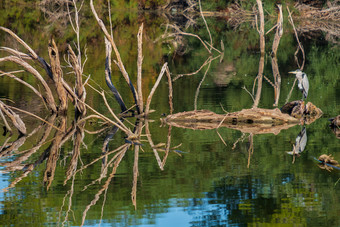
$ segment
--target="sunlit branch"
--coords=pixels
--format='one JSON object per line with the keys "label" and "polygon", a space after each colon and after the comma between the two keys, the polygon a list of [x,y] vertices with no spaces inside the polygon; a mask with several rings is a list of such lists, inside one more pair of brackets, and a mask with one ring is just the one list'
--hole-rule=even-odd
{"label": "sunlit branch", "polygon": [[167,67],[167,63],[165,63],[162,68],[160,73],[152,89],[151,90],[146,102],[145,111],[145,113],[147,116],[150,110],[150,106],[152,98],[160,82]]}
{"label": "sunlit branch", "polygon": [[142,50],[143,38],[143,24],[142,24],[139,29],[137,36],[138,44],[138,49],[137,68],[137,87],[138,101],[137,103],[139,107],[140,112],[142,113],[143,111],[143,103],[142,84],[142,72],[143,54]]}
{"label": "sunlit branch", "polygon": [[[289,21],[291,24],[293,28],[297,42],[298,42],[298,47],[294,55],[295,59],[297,64],[301,71],[302,70],[303,70],[305,62],[305,56],[304,49],[302,45],[299,40],[297,32],[295,27],[294,22],[292,18],[291,13],[288,6],[287,7],[288,14],[289,18],[288,16]],[[301,67],[298,61],[297,55],[299,51],[300,50],[301,50],[303,58],[303,63],[302,61]]]}

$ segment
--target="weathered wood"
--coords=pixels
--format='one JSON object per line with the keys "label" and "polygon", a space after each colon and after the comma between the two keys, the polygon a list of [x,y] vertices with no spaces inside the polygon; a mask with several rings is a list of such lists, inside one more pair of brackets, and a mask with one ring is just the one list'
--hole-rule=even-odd
{"label": "weathered wood", "polygon": [[84,103],[85,101],[86,95],[86,91],[83,85],[82,78],[82,69],[77,57],[72,49],[70,45],[68,45],[68,49],[70,60],[70,62],[73,68],[76,78],[75,88],[75,92],[77,96],[78,100],[82,101],[81,102],[75,101],[76,111],[76,118],[80,117],[84,117],[86,114],[86,107]]}
{"label": "weathered wood", "polygon": [[63,113],[65,114],[67,110],[67,93],[63,85],[63,74],[60,63],[58,49],[54,40],[52,39],[49,44],[48,50],[51,64],[51,67],[54,84],[55,84],[58,97],[60,101],[59,109],[59,113]]}
{"label": "weathered wood", "polygon": [[271,133],[278,134],[282,129],[286,129],[300,123],[299,119],[292,117],[287,114],[284,114],[278,109],[269,110],[271,109],[252,108],[254,109],[245,109],[241,111],[225,114],[217,114],[208,110],[202,110],[183,112],[167,116],[162,122],[178,127],[196,129],[202,130],[207,129],[215,129],[221,127],[226,127],[236,129],[246,133],[260,134],[265,133]]}
{"label": "weathered wood", "polygon": [[43,180],[47,188],[48,191],[50,187],[54,178],[57,162],[58,161],[60,152],[61,144],[63,138],[66,133],[66,126],[67,120],[66,116],[62,116],[60,120],[59,129],[60,127],[61,131],[56,131],[53,142],[51,144],[47,149],[48,151],[48,157],[46,163],[46,168],[44,174],[44,178]]}

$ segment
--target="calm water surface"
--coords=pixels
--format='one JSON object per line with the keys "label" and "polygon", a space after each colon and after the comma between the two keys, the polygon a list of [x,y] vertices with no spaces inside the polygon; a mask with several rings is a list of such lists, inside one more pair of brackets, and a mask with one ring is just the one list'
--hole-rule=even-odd
{"label": "calm water surface", "polygon": [[[170,151],[166,157],[164,149],[157,152],[163,165],[162,169],[146,137],[142,137],[142,149],[138,154],[138,178],[134,177],[135,156],[134,145],[129,146],[118,165],[114,160],[107,166],[116,153],[101,158],[104,140],[110,133],[110,127],[99,133],[89,133],[103,128],[98,120],[86,124],[83,141],[78,156],[73,153],[76,135],[66,141],[55,155],[56,161],[51,160],[50,146],[57,133],[29,116],[22,115],[29,133],[36,129],[35,133],[25,138],[10,155],[0,156],[0,225],[5,226],[45,225],[50,226],[103,226],[250,226],[256,225],[309,226],[340,226],[340,182],[340,169],[329,171],[319,168],[316,158],[323,154],[332,154],[336,160],[340,160],[340,141],[328,126],[328,118],[340,114],[340,91],[339,46],[323,40],[325,34],[317,33],[317,37],[311,40],[301,33],[301,39],[306,51],[306,63],[304,67],[310,82],[309,100],[324,112],[323,116],[310,124],[306,125],[307,143],[305,150],[296,158],[286,153],[292,150],[296,138],[302,129],[303,125],[295,125],[277,134],[250,134],[223,127],[216,130],[195,130],[164,125],[160,120],[163,114],[169,114],[167,82],[163,80],[154,97],[151,108],[157,110],[150,116],[149,129],[154,144],[170,142]],[[207,66],[195,75],[182,77],[173,82],[174,102],[174,113],[195,109],[207,109],[220,114],[251,108],[253,100],[243,87],[251,91],[257,72],[260,58],[257,32],[248,25],[235,29],[225,24],[223,18],[207,18],[216,48],[220,48],[220,39],[225,44],[225,53],[222,63],[215,59],[204,77]],[[205,62],[209,55],[196,38],[186,37],[184,45],[186,52],[182,55],[176,54],[171,43],[152,42],[165,31],[165,19],[154,15],[141,16],[130,12],[116,17],[114,26],[122,35],[114,34],[127,70],[134,81],[136,73],[136,35],[139,24],[137,18],[145,22],[143,81],[144,97],[148,95],[164,62],[168,62],[172,76],[195,71]],[[98,28],[93,35],[93,26],[84,19],[82,45],[88,42],[88,59],[84,73],[91,76],[90,84],[108,91],[109,101],[115,110],[119,109],[106,86],[104,78],[104,44]],[[287,72],[298,68],[293,59],[297,44],[288,24],[279,47],[278,64],[282,80],[279,107],[285,104],[294,80]],[[49,120],[49,116],[31,91],[8,78],[0,78],[0,98],[11,98],[19,106]],[[63,52],[64,36],[72,37],[72,30],[59,35],[58,24],[51,24],[55,27],[17,28],[10,27],[47,59],[46,48],[50,33],[54,33]],[[264,80],[259,107],[273,109],[274,91],[272,86]],[[106,115],[110,115],[100,96],[88,87],[87,103]],[[122,93],[125,101],[130,105],[133,99],[119,73],[115,68],[113,81]],[[267,40],[264,75],[273,81],[270,52],[273,33]],[[112,151],[125,143],[124,133],[118,131],[109,142],[107,151]],[[209,39],[201,19],[197,18],[197,24],[187,30]],[[18,135],[0,137],[0,145],[17,141]],[[301,99],[301,94],[296,85],[288,101]],[[1,63],[0,68],[5,71],[16,69],[14,65]],[[1,46],[14,45],[6,35],[6,39],[0,39]],[[73,119],[73,110],[69,110],[67,122],[70,127]],[[75,174],[69,175],[66,170],[73,164]],[[23,72],[22,77],[34,84],[34,80]],[[131,118],[127,124],[132,130],[135,119]],[[35,30],[41,28],[44,32],[42,37]],[[40,145],[47,129],[51,131]],[[66,80],[72,81],[71,76],[65,73]],[[203,80],[197,96],[197,89],[203,78]],[[58,125],[61,120],[55,120],[53,124]],[[53,165],[54,172],[47,171]],[[93,165],[85,166],[97,159]],[[32,33],[33,38],[24,33]],[[39,144],[38,149],[31,150]]]}

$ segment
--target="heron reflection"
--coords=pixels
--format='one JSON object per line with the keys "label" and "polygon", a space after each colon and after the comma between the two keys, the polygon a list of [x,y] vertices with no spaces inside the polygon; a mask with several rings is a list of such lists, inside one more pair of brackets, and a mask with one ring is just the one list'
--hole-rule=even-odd
{"label": "heron reflection", "polygon": [[306,146],[307,142],[307,136],[306,129],[304,126],[296,138],[296,141],[294,145],[293,146],[293,151],[286,152],[289,154],[292,155],[296,156],[295,155],[299,156],[299,154],[303,152]]}
{"label": "heron reflection", "polygon": [[309,87],[309,82],[306,73],[303,72],[299,69],[297,69],[297,70],[289,72],[290,73],[295,74],[297,79],[298,79],[298,87],[303,94],[303,97],[307,99]]}

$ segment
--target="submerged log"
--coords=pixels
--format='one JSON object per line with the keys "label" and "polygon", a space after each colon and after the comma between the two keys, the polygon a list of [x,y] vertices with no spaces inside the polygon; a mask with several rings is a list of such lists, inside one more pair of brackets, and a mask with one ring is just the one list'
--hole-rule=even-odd
{"label": "submerged log", "polygon": [[197,130],[214,129],[221,127],[226,127],[236,129],[246,133],[260,134],[269,133],[278,134],[283,129],[287,129],[299,123],[300,120],[283,113],[278,109],[269,109],[253,108],[251,109],[245,109],[241,111],[225,114],[217,114],[208,110],[202,110],[183,112],[170,115],[163,119],[163,122],[173,126]]}

